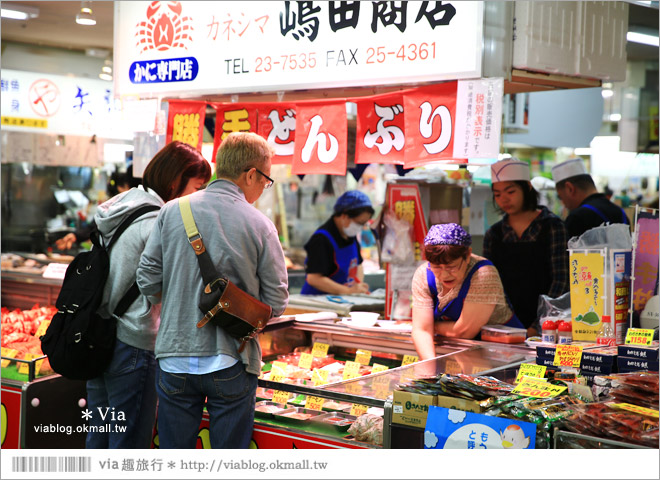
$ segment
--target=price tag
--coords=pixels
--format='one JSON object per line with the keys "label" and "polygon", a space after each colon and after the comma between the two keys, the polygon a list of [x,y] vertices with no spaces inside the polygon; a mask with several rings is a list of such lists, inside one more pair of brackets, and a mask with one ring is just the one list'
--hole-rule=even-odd
{"label": "price tag", "polygon": [[313,345],[312,352],[313,357],[326,357],[328,352],[329,346],[328,344],[320,343],[315,342]]}
{"label": "price tag", "polygon": [[562,393],[568,387],[564,386],[553,385],[543,380],[526,377],[521,380],[521,381],[512,391],[512,393],[524,396],[538,398],[548,398],[556,396]]}
{"label": "price tag", "polygon": [[269,378],[270,381],[282,383],[285,377],[282,375],[278,373],[275,373],[275,371],[271,371]]}
{"label": "price tag", "polygon": [[[19,362],[18,369],[18,373],[25,374],[29,374],[29,364],[25,363]],[[25,355],[24,360],[32,360],[36,358],[43,356],[39,354],[29,354],[29,353]],[[39,373],[43,360],[38,360],[35,365],[35,377]]]}
{"label": "price tag", "polygon": [[328,378],[329,372],[326,370],[314,369],[312,373],[312,381],[314,385],[314,386],[323,385],[328,383]]}
{"label": "price tag", "polygon": [[521,364],[518,374],[516,378],[515,383],[519,383],[524,376],[531,377],[544,378],[547,367],[542,365],[530,364]]}
{"label": "price tag", "polygon": [[324,398],[312,396],[308,396],[306,399],[305,408],[315,410],[321,411],[323,407],[325,400]]}
{"label": "price tag", "polygon": [[641,414],[647,416],[658,419],[659,417],[659,412],[660,411],[642,407],[636,405],[625,403],[620,403],[618,404],[613,404],[612,407],[632,412]]}
{"label": "price tag", "polygon": [[368,409],[368,406],[364,405],[356,404],[352,404],[350,412],[350,416],[351,415],[358,417],[366,413]]}
{"label": "price tag", "polygon": [[419,361],[419,357],[418,356],[410,355],[404,355],[402,362],[402,366],[408,365]]}
{"label": "price tag", "polygon": [[343,380],[346,380],[358,377],[359,375],[360,364],[356,362],[346,361],[343,373]]}
{"label": "price tag", "polygon": [[65,276],[67,268],[70,265],[61,263],[49,263],[46,267],[42,275],[43,278],[63,280]]}
{"label": "price tag", "polygon": [[369,365],[369,364],[371,360],[372,352],[368,350],[358,349],[356,353],[356,355],[355,362],[360,364],[363,365]]}
{"label": "price tag", "polygon": [[357,383],[350,383],[344,386],[347,393],[349,393],[353,395],[359,395],[363,392],[362,391],[363,388],[361,384],[356,382]]}
{"label": "price tag", "polygon": [[[284,377],[286,374],[287,366],[286,362],[276,361],[272,363],[271,375],[271,379],[272,381],[274,375],[275,376]],[[280,380],[276,380],[274,381],[278,381]]]}
{"label": "price tag", "polygon": [[556,351],[553,363],[554,366],[579,367],[580,365],[583,347],[576,345],[557,345]]}
{"label": "price tag", "polygon": [[298,367],[306,369],[311,369],[312,367],[313,358],[314,358],[312,354],[308,353],[301,353],[300,359],[298,363]]}
{"label": "price tag", "polygon": [[51,320],[43,320],[40,324],[34,336],[37,338],[39,338],[45,334],[51,322]]}
{"label": "price tag", "polygon": [[654,333],[654,329],[629,328],[627,331],[625,342],[626,345],[651,345]]}
{"label": "price tag", "polygon": [[[4,347],[1,347],[1,356],[4,357],[15,358],[18,352],[17,350]],[[7,367],[11,361],[12,360],[6,359],[2,359],[1,363],[1,367]]]}
{"label": "price tag", "polygon": [[290,394],[289,392],[275,390],[273,393],[272,401],[276,403],[282,404],[286,404],[289,400]]}
{"label": "price tag", "polygon": [[385,371],[389,369],[389,367],[380,364],[374,363],[373,367],[372,368],[372,374],[379,373]]}

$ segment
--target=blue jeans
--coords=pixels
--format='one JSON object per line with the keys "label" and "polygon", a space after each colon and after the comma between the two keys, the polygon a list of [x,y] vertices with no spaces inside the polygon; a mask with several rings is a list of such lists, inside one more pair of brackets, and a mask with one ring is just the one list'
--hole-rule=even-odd
{"label": "blue jeans", "polygon": [[[90,430],[86,439],[86,448],[98,449],[113,448],[151,448],[157,405],[156,385],[157,364],[153,352],[128,345],[117,339],[112,360],[103,375],[87,382],[87,394],[88,408],[92,415],[89,420]],[[110,431],[91,431],[96,426]]]}
{"label": "blue jeans", "polygon": [[218,371],[200,375],[181,373],[171,373],[158,369],[157,391],[159,400],[158,411],[158,429],[159,445],[161,449],[195,449],[205,401],[210,419],[210,442],[212,448],[248,448],[252,437],[256,396],[257,376],[246,372],[243,364],[239,361],[231,367]]}

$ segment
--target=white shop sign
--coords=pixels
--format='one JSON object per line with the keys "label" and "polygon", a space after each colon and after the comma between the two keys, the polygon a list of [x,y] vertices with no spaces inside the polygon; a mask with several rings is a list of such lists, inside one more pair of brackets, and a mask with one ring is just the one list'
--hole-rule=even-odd
{"label": "white shop sign", "polygon": [[137,94],[147,97],[170,94],[185,97],[209,94],[395,84],[481,77],[483,2],[470,1],[436,2],[407,1],[397,2],[297,2],[293,1],[251,2],[225,1],[203,2],[134,2],[115,2],[115,91],[117,95]]}

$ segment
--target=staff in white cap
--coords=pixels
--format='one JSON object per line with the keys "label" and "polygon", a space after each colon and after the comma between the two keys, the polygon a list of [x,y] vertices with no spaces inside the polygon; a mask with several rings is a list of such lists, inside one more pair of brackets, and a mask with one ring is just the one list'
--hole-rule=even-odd
{"label": "staff in white cap", "polygon": [[538,296],[543,294],[555,298],[568,291],[568,254],[566,248],[567,236],[565,227],[561,219],[539,204],[539,193],[531,186],[529,164],[513,158],[494,163],[491,168],[491,176],[493,197],[498,210],[504,214],[503,219],[492,226],[484,236],[483,255],[494,263],[500,274],[505,292],[513,307],[514,312],[527,329],[530,336],[538,334],[537,313]]}
{"label": "staff in white cap", "polygon": [[592,178],[589,174],[582,159],[578,158],[573,158],[555,165],[552,169],[552,175],[555,182],[558,196],[564,205],[570,212],[565,221],[569,238],[582,235],[586,231],[604,224],[615,223],[630,225],[628,217],[623,209],[610,201],[605,195],[598,192]]}

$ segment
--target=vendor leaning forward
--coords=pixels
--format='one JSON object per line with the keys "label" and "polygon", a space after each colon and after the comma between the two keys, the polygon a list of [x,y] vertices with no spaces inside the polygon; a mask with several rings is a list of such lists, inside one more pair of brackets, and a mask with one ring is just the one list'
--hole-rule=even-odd
{"label": "vendor leaning forward", "polygon": [[504,324],[516,327],[523,327],[508,304],[498,272],[491,262],[482,257],[472,254],[470,235],[459,225],[451,223],[432,226],[424,240],[425,258],[429,261],[420,266],[415,272],[412,285],[413,297],[413,324],[412,339],[421,360],[435,357],[434,334],[448,337],[473,338],[479,334],[481,327],[487,324]]}

